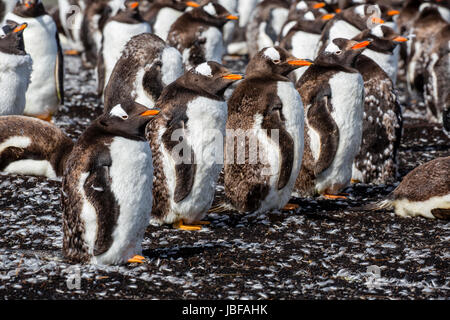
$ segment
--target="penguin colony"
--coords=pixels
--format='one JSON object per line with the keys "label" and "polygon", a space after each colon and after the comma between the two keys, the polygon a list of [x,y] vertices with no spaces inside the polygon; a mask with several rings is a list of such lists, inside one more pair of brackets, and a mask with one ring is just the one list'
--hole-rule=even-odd
{"label": "penguin colony", "polygon": [[[60,0],[58,8],[49,13],[40,0],[0,1],[0,171],[8,173],[62,178],[64,254],[69,261],[104,264],[143,263],[141,243],[148,224],[170,224],[185,230],[201,230],[207,211],[234,210],[245,213],[297,208],[288,202],[293,197],[346,198],[341,192],[353,182],[385,184],[397,181],[398,150],[402,133],[402,107],[397,95],[397,82],[406,82],[410,96],[423,102],[417,116],[442,125],[445,132],[450,131],[450,10],[449,1],[397,1],[213,0],[209,1],[163,0],[144,1],[132,0]],[[398,215],[450,219],[450,156],[433,160],[411,171],[386,200],[366,206],[368,210],[393,209]],[[52,123],[52,117],[64,103],[64,55],[81,55],[84,68],[96,69],[99,99],[103,102],[103,114],[90,124],[75,143]],[[221,64],[224,54],[249,56],[246,70],[229,70]],[[226,198],[217,207],[211,208],[222,171]]]}

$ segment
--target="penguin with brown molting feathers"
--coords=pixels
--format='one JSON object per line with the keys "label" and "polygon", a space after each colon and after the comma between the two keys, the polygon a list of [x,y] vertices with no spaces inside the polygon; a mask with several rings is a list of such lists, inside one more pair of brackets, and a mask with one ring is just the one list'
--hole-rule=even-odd
{"label": "penguin with brown molting feathers", "polygon": [[332,199],[345,197],[338,194],[342,189],[349,185],[352,177],[352,168],[353,162],[360,149],[363,127],[364,89],[364,82],[362,76],[355,68],[356,59],[370,43],[370,41],[359,42],[341,38],[337,38],[332,41],[314,61],[313,66],[309,67],[297,83],[296,87],[302,98],[305,109],[305,149],[301,169],[296,182],[294,190],[300,197],[311,196],[319,194]]}
{"label": "penguin with brown molting feathers", "polygon": [[393,210],[398,215],[404,217],[413,217],[420,216],[433,219],[441,219],[450,220],[450,157],[441,157],[428,162],[419,166],[406,175],[397,187],[386,199],[374,204],[370,204],[362,208],[368,210]]}
{"label": "penguin with brown molting feathers", "polygon": [[154,159],[155,176],[153,192],[154,203],[152,213],[152,224],[167,224],[174,223],[175,227],[187,230],[199,230],[203,224],[200,220],[204,217],[210,208],[214,198],[216,184],[223,165],[223,142],[227,117],[227,104],[224,99],[224,92],[233,82],[240,80],[242,76],[235,74],[216,62],[205,62],[190,70],[164,89],[156,105],[161,110],[163,115],[149,125],[147,129],[147,138],[150,142]]}
{"label": "penguin with brown molting feathers", "polygon": [[301,166],[303,153],[303,132],[304,120],[302,99],[287,76],[291,72],[300,67],[311,65],[311,61],[297,59],[284,49],[280,47],[269,47],[262,50],[250,60],[246,70],[245,80],[239,83],[228,102],[228,109],[227,134],[224,172],[225,202],[223,206],[230,206],[240,212],[264,212],[275,209],[294,209],[291,205],[287,206],[293,187]]}
{"label": "penguin with brown molting feathers", "polygon": [[26,92],[29,86],[32,69],[32,60],[29,54],[25,52],[23,37],[23,32],[27,26],[27,23],[21,24],[8,20],[6,25],[0,28],[0,116],[9,115],[22,115],[24,111],[26,102]]}
{"label": "penguin with brown molting feathers", "polygon": [[211,61],[222,63],[222,58],[225,52],[223,40],[223,27],[227,21],[239,19],[233,15],[217,2],[213,1],[199,7],[184,13],[172,26],[169,32],[167,43],[179,50],[182,55],[186,70],[188,70],[204,62]]}
{"label": "penguin with brown molting feathers", "polygon": [[104,95],[104,108],[105,112],[109,112],[111,108],[123,101],[134,101],[147,106],[154,106],[163,89],[183,74],[184,68],[181,55],[178,50],[169,46],[161,39],[157,36],[149,33],[144,33],[135,36],[127,43],[120,58],[117,62],[113,70]]}
{"label": "penguin with brown molting feathers", "polygon": [[0,119],[0,171],[12,174],[43,176],[49,178],[55,178],[63,175],[64,164],[73,146],[72,140],[60,129],[54,125],[45,121],[31,117],[21,116],[2,116]]}
{"label": "penguin with brown molting feathers", "polygon": [[84,132],[78,140],[65,163],[62,191],[63,217],[63,254],[69,261],[96,264],[121,264],[129,262],[144,262],[141,246],[145,230],[148,225],[152,208],[152,194],[153,174],[152,153],[149,145],[145,138],[145,127],[160,111],[156,109],[149,109],[135,102],[126,102],[115,107],[95,120]]}

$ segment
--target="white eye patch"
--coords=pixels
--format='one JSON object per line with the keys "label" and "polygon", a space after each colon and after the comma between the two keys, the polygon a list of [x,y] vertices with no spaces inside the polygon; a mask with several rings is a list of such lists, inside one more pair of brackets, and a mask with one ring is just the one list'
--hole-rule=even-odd
{"label": "white eye patch", "polygon": [[280,60],[281,58],[279,53],[274,47],[270,47],[263,51],[264,56],[272,60],[273,61]]}
{"label": "white eye patch", "polygon": [[372,29],[371,30],[370,32],[375,36],[380,37],[378,38],[383,38],[384,36],[383,30],[382,29],[382,25],[378,25]]}
{"label": "white eye patch", "polygon": [[211,77],[212,75],[212,71],[209,65],[206,62],[199,65],[194,69],[196,73],[200,74],[204,76]]}
{"label": "white eye patch", "polygon": [[304,15],[304,19],[310,21],[314,21],[315,19],[314,14],[310,11],[308,12]]}
{"label": "white eye patch", "polygon": [[339,47],[333,43],[331,43],[326,47],[325,52],[334,53],[342,50]]}
{"label": "white eye patch", "polygon": [[359,5],[355,7],[354,12],[360,16],[361,17],[365,17],[366,13],[365,15],[365,5]]}
{"label": "white eye patch", "polygon": [[217,13],[213,4],[214,3],[209,3],[209,4],[203,7],[203,10],[207,12],[209,14],[213,16],[215,16]]}
{"label": "white eye patch", "polygon": [[120,104],[119,104],[112,108],[111,112],[110,110],[110,114],[111,116],[115,116],[121,118],[125,120],[128,119],[129,116],[128,115],[125,111],[121,106]]}
{"label": "white eye patch", "polygon": [[300,2],[296,5],[296,9],[299,10],[307,10],[308,8],[307,4],[305,3],[307,2],[302,1]]}

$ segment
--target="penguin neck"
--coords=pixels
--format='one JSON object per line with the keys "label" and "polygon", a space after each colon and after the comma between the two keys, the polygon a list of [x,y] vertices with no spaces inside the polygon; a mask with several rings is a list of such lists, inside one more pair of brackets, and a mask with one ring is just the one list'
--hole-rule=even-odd
{"label": "penguin neck", "polygon": [[195,9],[190,11],[186,13],[185,14],[191,18],[189,19],[199,23],[208,25],[213,26],[221,30],[226,22],[226,20],[221,19],[207,16],[207,14],[201,8],[197,8]]}
{"label": "penguin neck", "polygon": [[264,81],[273,81],[277,82],[279,81],[284,82],[288,82],[290,81],[288,77],[283,75],[267,71],[268,70],[260,69],[255,69],[248,71],[245,76],[245,79],[253,80],[256,79],[264,79]]}
{"label": "penguin neck", "polygon": [[301,31],[309,33],[318,34],[320,35],[325,25],[326,24],[321,21],[315,20],[316,21],[300,20],[299,20],[295,26],[292,28],[296,31]]}
{"label": "penguin neck", "polygon": [[100,137],[112,138],[117,137],[122,137],[126,139],[137,141],[145,141],[144,133],[141,135],[136,135],[117,128],[112,126],[106,126],[103,122],[101,117],[95,121],[91,126],[86,129],[84,136],[88,139],[92,139]]}
{"label": "penguin neck", "polygon": [[205,96],[205,97],[220,101],[224,101],[224,94],[225,90],[229,87],[220,88],[222,89],[218,90],[215,88],[209,86],[205,86],[199,87],[200,86],[194,84],[190,79],[183,77],[181,78],[180,78],[176,81],[177,85],[187,89],[188,90],[194,92],[198,95]]}
{"label": "penguin neck", "polygon": [[25,8],[22,6],[17,5],[12,12],[16,15],[25,18],[34,18],[48,14],[47,13],[42,3],[39,3],[36,5],[31,9]]}
{"label": "penguin neck", "polygon": [[129,10],[127,11],[119,11],[112,19],[112,20],[123,23],[132,24],[136,24],[144,22],[138,10]]}

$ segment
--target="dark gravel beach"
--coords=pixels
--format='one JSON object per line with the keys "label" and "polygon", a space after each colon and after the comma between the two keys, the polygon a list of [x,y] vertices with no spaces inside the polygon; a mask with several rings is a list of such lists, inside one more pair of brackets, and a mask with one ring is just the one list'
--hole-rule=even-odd
{"label": "dark gravel beach", "polygon": [[[61,181],[41,178],[0,174],[0,298],[5,299],[337,299],[449,299],[450,285],[449,260],[450,222],[420,218],[400,218],[389,212],[365,212],[354,208],[380,199],[394,189],[396,185],[354,185],[345,191],[350,194],[349,200],[293,199],[301,207],[295,212],[274,212],[263,214],[239,214],[235,212],[214,213],[206,217],[212,223],[199,232],[175,230],[170,226],[148,228],[143,244],[146,263],[117,266],[69,265],[61,256],[62,241],[60,191]],[[66,57],[66,104],[54,121],[74,140],[102,110],[95,96],[95,82],[92,71],[82,71],[78,57]],[[441,125],[428,123],[417,116],[417,103],[406,107],[404,133],[400,154],[400,175],[403,176],[420,164],[440,156],[450,156],[450,140],[442,132]],[[243,71],[243,62],[227,58],[228,65],[234,70]],[[217,200],[223,193],[223,186],[217,186]]]}

